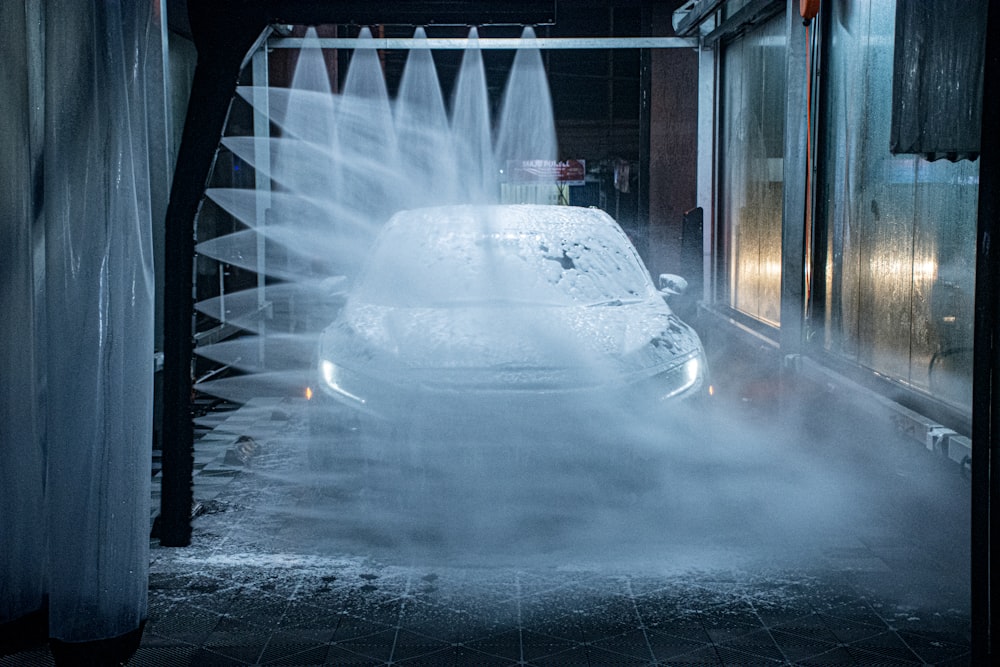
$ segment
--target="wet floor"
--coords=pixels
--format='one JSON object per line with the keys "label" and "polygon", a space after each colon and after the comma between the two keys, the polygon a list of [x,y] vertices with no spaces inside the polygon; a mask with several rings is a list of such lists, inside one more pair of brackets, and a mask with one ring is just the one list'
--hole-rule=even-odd
{"label": "wet floor", "polygon": [[[150,620],[134,664],[555,665],[968,664],[967,547],[957,526],[966,485],[959,471],[888,432],[876,434],[881,448],[899,448],[893,465],[868,453],[869,442],[845,443],[842,457],[830,455],[830,464],[847,467],[862,480],[870,520],[854,529],[779,550],[700,535],[645,554],[596,554],[585,545],[555,544],[543,552],[537,539],[526,542],[536,552],[520,560],[510,545],[494,560],[480,551],[413,549],[414,541],[394,542],[379,530],[349,536],[323,528],[317,517],[298,511],[325,493],[323,487],[306,489],[286,472],[304,469],[302,448],[286,434],[299,428],[293,416],[278,430],[264,409],[256,426],[262,448],[249,467],[206,504],[207,512],[195,521],[194,547],[186,549],[153,549]],[[323,518],[340,527],[362,525],[329,514],[332,505],[323,508]],[[310,526],[317,532],[311,547],[302,537]]]}
{"label": "wet floor", "polygon": [[[408,527],[377,525],[379,514],[366,515],[358,497],[317,481],[297,434],[304,432],[293,407],[250,411],[261,449],[248,468],[206,504],[207,513],[195,521],[195,545],[188,549],[153,549],[150,621],[135,664],[160,664],[168,657],[187,664],[641,665],[646,664],[968,664],[967,481],[957,467],[871,420],[847,420],[829,395],[817,395],[810,420],[797,446],[815,449],[828,469],[857,482],[847,490],[854,501],[850,525],[819,527],[794,544],[768,545],[767,536],[697,531],[634,541],[643,551],[594,549],[585,532],[546,542],[533,533],[490,549],[459,549],[428,536],[393,539]],[[758,383],[729,405],[750,426],[782,418]],[[350,516],[337,516],[338,502]],[[775,525],[774,537],[789,537]]]}
{"label": "wet floor", "polygon": [[[655,665],[860,665],[969,664],[968,561],[968,481],[957,466],[893,431],[889,420],[862,419],[832,396],[819,391],[790,414],[773,399],[781,394],[765,379],[731,391],[723,410],[742,425],[736,432],[766,435],[771,425],[797,421],[801,430],[782,446],[808,451],[843,488],[822,500],[834,508],[822,512],[799,495],[786,502],[811,508],[818,526],[796,513],[754,517],[779,505],[755,486],[742,510],[735,500],[726,506],[736,519],[701,530],[666,522],[673,532],[649,530],[656,504],[645,497],[619,504],[609,516],[620,524],[615,539],[598,540],[592,524],[569,529],[490,524],[469,533],[469,516],[498,517],[461,501],[470,486],[445,491],[444,514],[427,521],[423,511],[364,492],[366,477],[339,460],[332,471],[317,467],[303,443],[308,431],[300,400],[264,400],[216,417],[200,442],[195,491],[204,511],[194,522],[193,546],[181,549],[152,546],[149,620],[133,665]],[[43,647],[0,658],[0,665],[52,664],[48,653]],[[707,472],[698,484],[718,484],[735,480],[731,471],[720,477]],[[255,440],[252,450],[236,448],[236,437],[250,433]],[[434,495],[441,490],[416,484],[411,491]],[[492,535],[492,541],[462,544],[470,536]],[[584,496],[584,513],[590,515],[595,496]],[[779,496],[787,489],[777,475],[772,484]],[[796,517],[794,530],[779,524]],[[669,487],[650,493],[670,496]]]}

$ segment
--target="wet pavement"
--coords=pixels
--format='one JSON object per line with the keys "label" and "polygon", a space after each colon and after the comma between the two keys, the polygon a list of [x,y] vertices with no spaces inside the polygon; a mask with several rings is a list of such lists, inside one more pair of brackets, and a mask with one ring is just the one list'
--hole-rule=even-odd
{"label": "wet pavement", "polygon": [[[969,665],[968,560],[968,482],[959,467],[892,431],[890,421],[845,420],[835,396],[816,395],[791,417],[776,408],[766,387],[760,385],[734,393],[725,411],[757,425],[790,419],[809,424],[799,440],[830,468],[858,482],[849,492],[863,513],[851,515],[850,523],[809,532],[809,538],[792,544],[781,531],[751,539],[708,531],[678,538],[642,539],[642,553],[589,543],[585,530],[551,542],[510,532],[507,543],[464,551],[439,541],[393,540],[393,531],[371,526],[384,514],[365,515],[363,502],[332,490],[344,483],[320,484],[302,442],[301,401],[260,401],[217,418],[200,442],[195,494],[202,506],[190,548],[163,548],[152,542],[148,623],[132,665],[879,665]],[[0,658],[0,665],[53,664],[45,646]],[[251,434],[257,448],[245,461],[233,456],[238,434]]]}
{"label": "wet pavement", "polygon": [[[958,469],[890,433],[864,432],[883,448],[899,448],[892,467],[878,469],[864,455],[871,445],[854,436],[846,466],[867,479],[862,487],[872,490],[869,522],[777,553],[758,544],[699,536],[637,559],[595,554],[583,545],[525,543],[539,552],[527,559],[511,558],[518,548],[493,555],[415,550],[372,532],[348,540],[340,531],[317,530],[312,546],[303,537],[303,526],[317,526],[312,517],[294,513],[292,507],[318,507],[316,492],[302,492],[297,477],[278,473],[303,470],[301,448],[265,417],[252,429],[263,443],[250,471],[235,478],[195,523],[195,545],[188,549],[153,549],[150,620],[134,664],[553,665],[968,664],[967,559],[962,529],[949,526],[963,506],[965,481]],[[283,432],[298,428],[293,417]]]}

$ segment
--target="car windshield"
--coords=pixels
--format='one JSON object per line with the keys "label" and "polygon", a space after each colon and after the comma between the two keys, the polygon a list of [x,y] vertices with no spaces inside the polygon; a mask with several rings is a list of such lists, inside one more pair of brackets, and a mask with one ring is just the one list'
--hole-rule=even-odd
{"label": "car windshield", "polygon": [[439,218],[429,215],[390,222],[377,243],[356,294],[366,302],[399,307],[442,307],[508,305],[618,305],[647,298],[653,290],[649,277],[632,247],[615,223],[599,212],[559,206],[562,211],[539,218],[538,211],[548,207],[524,207],[529,215],[501,218],[478,215],[469,219]]}

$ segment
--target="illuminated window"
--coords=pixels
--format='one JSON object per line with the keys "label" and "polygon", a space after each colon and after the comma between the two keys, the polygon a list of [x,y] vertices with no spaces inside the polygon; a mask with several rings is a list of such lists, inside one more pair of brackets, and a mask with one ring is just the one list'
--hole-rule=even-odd
{"label": "illuminated window", "polygon": [[813,294],[817,308],[825,314],[816,337],[829,352],[964,410],[971,404],[971,391],[975,232],[978,194],[978,162],[951,162],[890,153],[895,15],[894,3],[869,1],[845,5],[834,3],[824,67],[821,116],[827,119],[821,133],[820,159],[817,165],[816,233],[820,253],[816,265],[824,267]]}
{"label": "illuminated window", "polygon": [[719,279],[729,306],[744,314],[773,326],[778,326],[780,313],[783,152],[786,83],[784,17],[782,13],[725,46],[722,52],[721,154],[720,175],[721,269]]}

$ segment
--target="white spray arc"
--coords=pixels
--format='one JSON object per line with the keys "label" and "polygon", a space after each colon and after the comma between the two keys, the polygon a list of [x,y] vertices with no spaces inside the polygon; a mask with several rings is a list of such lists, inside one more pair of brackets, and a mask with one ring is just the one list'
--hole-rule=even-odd
{"label": "white spray arc", "polygon": [[[381,225],[397,211],[432,205],[499,203],[501,172],[508,161],[555,160],[557,149],[551,100],[540,51],[520,48],[515,56],[497,118],[492,118],[482,53],[475,45],[464,53],[448,114],[430,49],[420,43],[427,35],[418,27],[395,99],[390,99],[374,39],[366,27],[361,32],[340,93],[332,93],[317,34],[311,29],[300,53],[291,88],[240,87],[238,95],[267,113],[281,134],[274,137],[227,137],[222,144],[272,183],[270,191],[234,188],[209,189],[207,195],[213,202],[246,225],[247,229],[199,243],[197,253],[253,271],[258,270],[258,251],[264,247],[264,269],[270,280],[263,299],[255,289],[197,303],[198,311],[265,337],[246,337],[197,348],[197,354],[243,371],[243,375],[198,384],[198,390],[240,402],[263,395],[300,395],[310,380],[310,363],[318,332],[334,318],[338,293],[356,273]],[[534,39],[534,30],[525,27],[523,39]],[[474,45],[478,37],[474,27],[468,36]]]}

